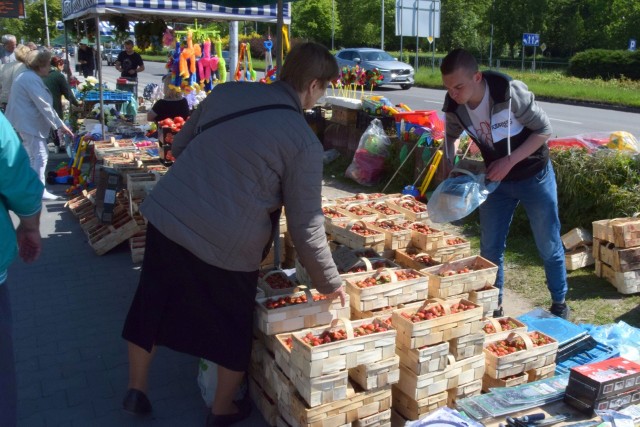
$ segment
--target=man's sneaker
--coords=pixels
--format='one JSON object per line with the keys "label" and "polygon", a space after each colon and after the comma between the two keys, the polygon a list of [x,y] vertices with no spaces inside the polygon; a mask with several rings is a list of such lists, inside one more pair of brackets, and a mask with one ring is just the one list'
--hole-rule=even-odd
{"label": "man's sneaker", "polygon": [[566,319],[568,318],[570,313],[570,309],[568,305],[565,303],[552,303],[552,304],[549,310],[551,314],[552,314],[561,318]]}
{"label": "man's sneaker", "polygon": [[504,312],[503,307],[500,306],[499,308],[493,311],[493,317],[495,318],[504,317]]}

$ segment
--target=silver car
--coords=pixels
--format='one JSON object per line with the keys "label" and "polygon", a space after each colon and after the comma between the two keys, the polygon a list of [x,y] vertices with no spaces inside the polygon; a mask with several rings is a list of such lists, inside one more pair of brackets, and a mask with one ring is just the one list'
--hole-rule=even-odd
{"label": "silver car", "polygon": [[410,65],[399,61],[383,50],[372,48],[348,48],[343,49],[336,53],[336,60],[341,68],[345,66],[353,67],[358,65],[366,70],[371,70],[375,68],[382,74],[383,80],[378,82],[378,86],[393,84],[399,84],[403,90],[407,90],[413,86],[414,82],[414,68]]}

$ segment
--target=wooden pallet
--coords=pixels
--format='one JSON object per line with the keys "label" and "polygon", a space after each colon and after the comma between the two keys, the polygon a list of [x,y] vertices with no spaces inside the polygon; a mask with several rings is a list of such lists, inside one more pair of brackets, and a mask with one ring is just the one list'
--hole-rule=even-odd
{"label": "wooden pallet", "polygon": [[628,248],[640,246],[640,218],[631,217],[633,218],[620,218],[605,220],[594,221],[592,224],[593,228],[593,237],[602,240],[609,242],[614,243],[616,247],[623,248]]}
{"label": "wooden pallet", "polygon": [[494,388],[498,388],[511,387],[523,384],[529,382],[529,376],[527,372],[523,372],[503,379],[499,379],[493,378],[485,373],[482,379],[482,391],[486,392],[490,392],[490,389]]}
{"label": "wooden pallet", "polygon": [[481,332],[451,339],[449,343],[450,352],[457,360],[461,360],[482,354],[483,352],[485,334]]}
{"label": "wooden pallet", "polygon": [[86,230],[90,246],[93,248],[97,255],[103,255],[121,243],[126,241],[140,231],[140,229],[136,221],[129,216],[127,212],[123,211],[114,215],[113,220],[111,224],[104,224],[100,223],[93,225]]}
{"label": "wooden pallet", "polygon": [[447,405],[448,395],[447,390],[427,397],[423,399],[417,400],[412,398],[403,392],[397,385],[392,386],[393,408],[400,416],[407,420],[417,420],[426,416],[430,413],[438,409]]}
{"label": "wooden pallet", "polygon": [[[490,376],[497,379],[503,378],[555,363],[558,347],[558,343],[555,339],[551,338],[552,342],[548,344],[536,347],[533,347],[533,343],[526,333],[514,332],[509,337],[519,337],[523,339],[527,348],[504,356],[497,356],[485,349],[486,361],[486,373]],[[486,343],[485,347],[490,343]],[[545,335],[539,332],[540,335]]]}
{"label": "wooden pallet", "polygon": [[[482,307],[465,300],[449,300],[431,299],[424,302],[423,307],[427,309],[433,306],[439,305],[443,307],[445,315],[441,317],[414,323],[401,314],[405,313],[410,315],[418,311],[414,308],[405,308],[394,311],[391,319],[398,332],[398,343],[405,348],[417,348],[438,343],[471,334],[478,333],[481,327]],[[475,308],[457,313],[451,313],[450,306],[461,302],[467,305],[475,305]]]}
{"label": "wooden pallet", "polygon": [[616,272],[626,272],[636,270],[640,270],[640,246],[631,248],[618,248],[614,246],[614,244],[596,239],[593,246],[593,258],[594,258],[608,265]]}
{"label": "wooden pallet", "polygon": [[[357,274],[349,278],[345,279],[346,287],[346,292],[350,295],[351,301],[351,306],[361,311],[367,311],[382,308],[395,306],[425,299],[427,295],[427,291],[426,276],[418,271],[409,269],[385,269],[372,274],[368,273]],[[391,282],[364,288],[359,287],[356,283],[370,277],[377,277],[380,276],[390,276]],[[409,272],[419,277],[402,281],[398,281],[396,272]]]}
{"label": "wooden pallet", "polygon": [[492,316],[494,309],[495,311],[498,307],[499,289],[493,285],[488,288],[484,288],[479,290],[471,291],[469,294],[469,300],[483,307],[483,314],[485,317]]}
{"label": "wooden pallet", "polygon": [[625,272],[617,272],[608,265],[600,261],[596,260],[595,263],[595,274],[599,277],[606,279],[610,283],[622,294],[632,294],[640,292],[640,270],[637,270]]}
{"label": "wooden pallet", "polygon": [[[314,301],[313,298],[321,295],[318,291],[306,289],[300,292],[274,297],[268,297],[256,299],[256,307],[254,318],[258,329],[267,335],[279,334],[331,323],[334,318],[344,317],[348,318],[350,313],[349,302],[343,308],[339,299]],[[268,302],[282,298],[297,298],[306,295],[308,302],[270,309],[265,306]]]}
{"label": "wooden pallet", "polygon": [[[433,298],[445,298],[451,295],[456,295],[482,289],[495,283],[498,267],[488,260],[480,256],[474,256],[436,266],[420,270],[427,275],[429,279],[429,296]],[[460,273],[466,266],[470,271],[466,273]],[[445,275],[449,272],[454,272],[454,275]]]}
{"label": "wooden pallet", "polygon": [[449,353],[449,342],[446,341],[441,343],[430,346],[426,346],[416,349],[408,349],[401,346],[396,346],[396,354],[400,357],[401,365],[407,368],[417,375],[422,375],[439,371],[443,371],[447,365],[447,357]]}
{"label": "wooden pallet", "polygon": [[400,358],[396,355],[388,359],[373,363],[360,365],[354,368],[349,369],[349,378],[360,386],[363,390],[371,390],[394,384],[398,382],[400,373],[399,368]]}

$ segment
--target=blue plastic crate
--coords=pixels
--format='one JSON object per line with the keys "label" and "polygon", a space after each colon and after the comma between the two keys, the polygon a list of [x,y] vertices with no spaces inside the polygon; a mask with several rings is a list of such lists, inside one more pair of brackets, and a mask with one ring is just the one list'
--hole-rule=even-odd
{"label": "blue plastic crate", "polygon": [[556,375],[568,374],[572,367],[593,363],[619,356],[619,351],[609,346],[598,342],[590,336],[587,337],[577,342],[564,352],[559,352],[556,361]]}

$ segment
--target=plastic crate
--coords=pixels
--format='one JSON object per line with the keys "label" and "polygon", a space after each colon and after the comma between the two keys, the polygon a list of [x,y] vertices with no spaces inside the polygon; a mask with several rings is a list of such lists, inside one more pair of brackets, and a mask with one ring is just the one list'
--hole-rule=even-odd
{"label": "plastic crate", "polygon": [[597,362],[619,356],[619,351],[604,344],[598,342],[589,335],[569,347],[564,349],[559,349],[556,360],[556,375],[568,374],[571,367]]}

